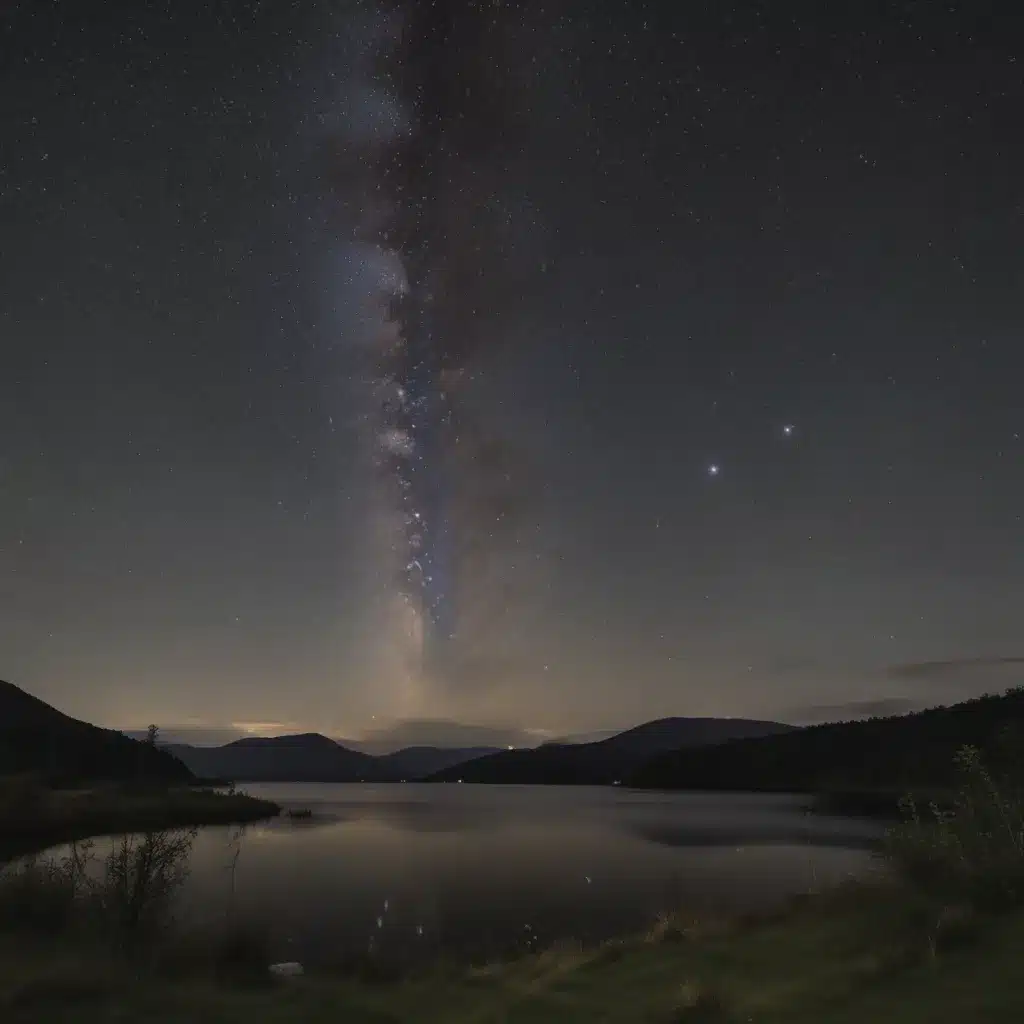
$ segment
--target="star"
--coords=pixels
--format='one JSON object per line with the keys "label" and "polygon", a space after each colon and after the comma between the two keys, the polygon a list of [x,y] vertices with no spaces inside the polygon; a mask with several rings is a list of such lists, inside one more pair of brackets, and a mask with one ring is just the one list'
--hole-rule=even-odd
{"label": "star", "polygon": [[707,471],[709,476],[713,477],[717,477],[720,473],[720,467],[717,463],[713,463],[709,466]]}
{"label": "star", "polygon": [[782,432],[783,436],[788,437],[792,437],[795,433],[795,426],[792,424],[785,424],[782,428]]}

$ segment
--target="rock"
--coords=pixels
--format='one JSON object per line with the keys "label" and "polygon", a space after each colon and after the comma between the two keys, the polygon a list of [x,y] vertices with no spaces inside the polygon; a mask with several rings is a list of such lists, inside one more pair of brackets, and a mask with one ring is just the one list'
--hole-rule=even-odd
{"label": "rock", "polygon": [[301,963],[295,962],[283,962],[270,965],[269,970],[270,974],[275,977],[286,978],[292,978],[302,976],[304,972]]}

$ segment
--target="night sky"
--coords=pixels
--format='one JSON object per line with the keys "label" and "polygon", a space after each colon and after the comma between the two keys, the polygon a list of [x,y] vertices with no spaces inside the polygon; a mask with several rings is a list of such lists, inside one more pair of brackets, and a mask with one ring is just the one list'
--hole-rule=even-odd
{"label": "night sky", "polygon": [[[454,75],[419,94],[420,77],[372,78],[390,21],[370,3],[124,3],[5,3],[0,20],[0,676],[87,720],[124,728],[314,730],[350,738],[429,718],[549,736],[627,726],[660,715],[732,715],[806,721],[953,701],[1022,681],[1024,595],[1024,55],[1011,4],[981,17],[972,3],[503,3],[460,23],[426,49]],[[444,527],[427,538],[437,579],[410,600],[409,534],[396,487],[405,425],[382,388],[409,387],[435,411],[415,493]],[[409,183],[420,219],[386,253],[375,248],[397,215],[380,164],[366,158],[399,140],[426,147]],[[410,286],[420,296],[444,280],[430,323],[388,322],[383,298]],[[429,666],[417,645],[438,621],[458,641]],[[425,358],[391,360],[382,379],[380,349],[398,338]]]}

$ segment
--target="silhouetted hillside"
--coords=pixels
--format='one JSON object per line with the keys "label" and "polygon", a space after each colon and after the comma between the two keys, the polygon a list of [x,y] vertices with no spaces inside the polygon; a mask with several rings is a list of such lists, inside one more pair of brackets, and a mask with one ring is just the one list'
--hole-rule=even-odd
{"label": "silhouetted hillside", "polygon": [[247,737],[223,746],[209,748],[174,745],[169,748],[197,774],[203,777],[228,779],[239,782],[346,782],[373,781],[377,779],[376,759],[369,755],[353,751],[320,734],[313,733],[275,737]]}
{"label": "silhouetted hillside", "polygon": [[791,731],[794,727],[779,723],[734,719],[696,718],[669,718],[650,722],[598,742],[577,744],[546,744],[538,748],[504,751],[443,770],[431,777],[431,781],[456,781],[504,784],[606,785],[623,779],[651,757],[663,752],[685,746],[702,747],[740,737],[761,736]]}
{"label": "silhouetted hillside", "polygon": [[181,782],[192,782],[192,774],[184,764],[166,751],[128,738],[117,732],[100,728],[68,716],[10,683],[0,681],[0,775],[27,774],[39,775],[56,784],[103,780]]}
{"label": "silhouetted hillside", "polygon": [[904,791],[911,788],[934,789],[950,786],[954,780],[954,753],[966,743],[992,752],[1005,728],[1024,724],[1024,690],[1016,689],[999,696],[987,696],[949,707],[940,707],[906,715],[814,726],[763,738],[743,739],[700,750],[683,749],[664,754],[639,767],[626,781],[630,786],[673,789],[707,789],[812,792],[828,793],[856,790]]}
{"label": "silhouetted hillside", "polygon": [[405,748],[376,758],[377,770],[381,777],[394,781],[412,781],[422,779],[444,769],[495,753],[501,748],[491,747],[463,748],[449,748],[418,746]]}
{"label": "silhouetted hillside", "polygon": [[444,768],[493,752],[494,748],[466,748],[409,747],[386,755],[376,756],[352,750],[321,734],[304,734],[282,737],[248,737],[220,747],[198,747],[180,744],[167,747],[200,777],[226,779],[238,782],[379,782],[415,781]]}

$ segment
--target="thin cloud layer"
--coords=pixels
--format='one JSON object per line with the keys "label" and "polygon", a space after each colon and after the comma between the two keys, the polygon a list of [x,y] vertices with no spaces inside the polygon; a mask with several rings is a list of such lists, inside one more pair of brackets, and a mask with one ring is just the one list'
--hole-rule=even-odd
{"label": "thin cloud layer", "polygon": [[981,657],[953,659],[907,663],[889,666],[888,675],[893,678],[921,681],[933,680],[943,682],[965,679],[976,674],[979,669],[988,669],[1012,666],[1024,666],[1024,656],[1013,656]]}
{"label": "thin cloud layer", "polygon": [[[221,746],[241,738],[247,734],[240,730],[225,726],[170,725],[165,727],[159,727],[159,740],[164,743],[181,744],[196,746]],[[145,739],[148,731],[142,728],[133,730],[123,730],[125,735],[133,739]]]}
{"label": "thin cloud layer", "polygon": [[786,721],[795,724],[817,724],[875,717],[883,717],[906,714],[923,709],[927,703],[915,699],[902,697],[892,697],[832,704],[808,705],[795,708],[783,716]]}

